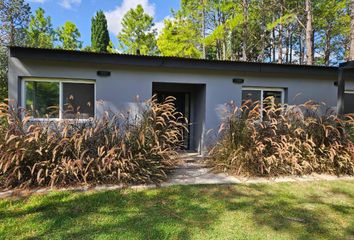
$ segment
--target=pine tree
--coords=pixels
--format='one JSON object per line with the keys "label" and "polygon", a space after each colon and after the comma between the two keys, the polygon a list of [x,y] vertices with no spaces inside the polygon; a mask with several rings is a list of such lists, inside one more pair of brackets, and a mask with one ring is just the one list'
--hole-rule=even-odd
{"label": "pine tree", "polygon": [[0,0],[0,101],[2,101],[8,97],[7,90],[7,82],[8,60],[6,52],[7,49],[6,46],[20,46],[25,44],[26,40],[26,29],[27,29],[30,17],[30,6],[23,0]]}
{"label": "pine tree", "polygon": [[31,12],[30,7],[24,0],[0,0],[0,45],[24,45],[25,41],[26,30],[28,26],[29,21]]}
{"label": "pine tree", "polygon": [[103,11],[97,11],[96,16],[92,18],[91,33],[91,49],[96,52],[107,52],[107,49],[109,46],[110,41],[106,18]]}
{"label": "pine tree", "polygon": [[158,38],[157,43],[159,50],[163,56],[173,56],[193,58],[201,58],[203,54],[197,47],[199,43],[199,35],[193,27],[191,22],[187,19],[178,18],[173,20],[165,20],[164,25],[162,32]]}
{"label": "pine tree", "polygon": [[61,44],[60,48],[71,50],[76,50],[81,48],[82,46],[82,42],[78,39],[82,36],[81,35],[77,27],[73,22],[67,21],[63,26],[59,28],[57,32],[58,36],[58,38]]}
{"label": "pine tree", "polygon": [[127,12],[123,18],[122,23],[122,31],[118,35],[119,44],[120,48],[123,52],[132,54],[136,54],[139,49],[140,54],[147,55],[151,55],[156,54],[157,50],[155,37],[157,33],[156,34],[156,29],[152,28],[154,27],[153,18],[144,12],[143,6],[138,5],[136,9],[132,9]]}
{"label": "pine tree", "polygon": [[350,16],[351,20],[350,25],[350,45],[349,50],[350,48],[349,60],[354,60],[354,0],[350,0]]}
{"label": "pine tree", "polygon": [[27,33],[28,43],[30,46],[42,48],[52,48],[54,47],[55,35],[56,34],[52,26],[51,20],[50,16],[45,17],[45,12],[42,8],[38,8],[35,13],[35,15],[32,15]]}

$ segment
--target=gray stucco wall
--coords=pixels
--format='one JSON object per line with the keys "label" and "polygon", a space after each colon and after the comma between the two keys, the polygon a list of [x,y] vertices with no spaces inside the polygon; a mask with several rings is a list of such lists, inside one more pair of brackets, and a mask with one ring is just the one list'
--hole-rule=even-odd
{"label": "gray stucco wall", "polygon": [[[116,111],[131,107],[134,103],[134,97],[139,96],[142,101],[151,97],[153,82],[164,82],[198,84],[205,84],[205,96],[198,96],[205,99],[205,113],[198,114],[205,114],[204,133],[214,128],[214,134],[219,125],[221,117],[220,111],[225,103],[233,100],[240,104],[242,93],[241,91],[243,86],[252,87],[273,87],[286,89],[287,97],[286,102],[290,104],[300,104],[309,100],[313,100],[319,102],[323,102],[332,107],[336,106],[337,88],[334,84],[336,80],[336,76],[307,76],[306,73],[301,75],[282,73],[258,73],[194,70],[188,70],[161,68],[149,68],[108,65],[77,64],[57,62],[22,60],[12,57],[9,60],[9,99],[14,100],[16,102],[20,100],[19,86],[19,77],[31,76],[38,77],[79,79],[88,79],[95,80],[96,84],[96,100],[100,102],[96,105],[98,114],[100,114],[106,109]],[[99,70],[106,70],[111,71],[111,77],[100,77],[95,73]],[[354,90],[354,81],[351,79],[347,81],[346,89],[350,90]],[[244,84],[233,84],[232,78],[245,78]]]}

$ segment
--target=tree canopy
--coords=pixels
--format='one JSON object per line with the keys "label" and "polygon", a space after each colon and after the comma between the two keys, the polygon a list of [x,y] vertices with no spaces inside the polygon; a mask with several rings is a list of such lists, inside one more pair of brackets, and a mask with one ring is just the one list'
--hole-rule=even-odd
{"label": "tree canopy", "polygon": [[125,53],[134,54],[138,51],[144,55],[152,55],[157,53],[156,38],[157,33],[154,27],[153,17],[152,17],[146,13],[141,5],[138,5],[136,9],[130,9],[125,15],[122,20],[122,31],[117,36],[119,43],[120,50]]}
{"label": "tree canopy", "polygon": [[107,49],[109,46],[110,41],[106,18],[103,12],[101,10],[96,13],[96,16],[92,18],[91,29],[91,50],[95,51],[96,52],[105,52],[109,51]]}
{"label": "tree canopy", "polygon": [[81,35],[78,29],[75,24],[69,21],[67,21],[63,26],[59,28],[57,32],[58,36],[58,38],[61,44],[60,47],[64,49],[72,50],[76,50],[81,49],[82,45],[82,42],[78,39],[80,39]]}
{"label": "tree canopy", "polygon": [[[350,42],[354,42],[354,29],[351,39],[350,34],[350,11],[350,1],[354,7],[354,1],[346,0],[234,0],[227,1],[212,0],[181,0],[181,8],[173,15],[174,21],[165,21],[164,27],[158,41],[158,47],[163,55],[189,56],[173,49],[184,49],[187,43],[200,53],[193,55],[210,59],[229,60],[237,60],[302,64],[336,65],[339,61],[349,60]],[[177,24],[182,21],[190,27],[184,30],[179,30],[183,27]],[[187,30],[191,38],[181,41],[184,37]],[[167,46],[169,41],[172,46]]]}
{"label": "tree canopy", "polygon": [[20,46],[25,44],[27,39],[26,35],[26,31],[29,23],[31,10],[29,4],[22,0],[0,0],[0,101],[3,101],[7,96],[7,80],[8,64],[6,50],[6,46]]}
{"label": "tree canopy", "polygon": [[27,32],[28,44],[28,45],[41,48],[53,48],[54,46],[55,36],[55,32],[52,25],[51,18],[50,16],[45,16],[45,12],[42,8],[38,8],[35,13],[35,15],[32,15],[31,18]]}
{"label": "tree canopy", "polygon": [[162,55],[167,56],[173,56],[195,58],[201,58],[202,54],[198,47],[200,46],[198,39],[200,38],[199,34],[193,26],[193,23],[187,19],[179,18],[172,20],[165,20],[163,29],[157,40],[157,44],[158,48]]}

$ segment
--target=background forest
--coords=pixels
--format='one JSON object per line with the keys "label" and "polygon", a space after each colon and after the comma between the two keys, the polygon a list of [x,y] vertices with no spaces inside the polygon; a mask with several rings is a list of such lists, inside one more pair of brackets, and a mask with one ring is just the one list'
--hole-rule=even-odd
{"label": "background forest", "polygon": [[7,69],[6,46],[12,45],[103,52],[186,57],[222,60],[268,62],[295,64],[322,65],[331,66],[347,60],[354,59],[354,34],[351,28],[354,24],[354,0],[181,0],[180,10],[171,10],[171,17],[165,20],[163,28],[158,31],[155,25],[154,18],[146,13],[141,5],[127,12],[122,21],[122,31],[117,35],[118,43],[115,47],[109,37],[106,17],[103,11],[98,11],[91,21],[91,45],[83,46],[80,32],[76,25],[69,21],[59,28],[54,29],[50,18],[41,7],[32,13],[29,5],[23,0],[0,0],[0,98],[4,99],[7,95],[6,78]]}

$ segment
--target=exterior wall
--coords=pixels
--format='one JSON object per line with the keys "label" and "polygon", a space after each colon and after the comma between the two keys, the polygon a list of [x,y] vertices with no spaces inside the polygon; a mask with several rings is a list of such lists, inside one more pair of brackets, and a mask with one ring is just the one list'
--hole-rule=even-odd
{"label": "exterior wall", "polygon": [[[109,109],[113,111],[124,110],[134,107],[134,97],[138,96],[142,101],[151,97],[153,82],[187,83],[192,84],[205,84],[205,92],[197,96],[201,101],[205,101],[205,109],[198,110],[196,115],[205,115],[204,133],[215,134],[221,119],[224,103],[233,100],[240,104],[242,95],[242,86],[246,87],[273,87],[286,89],[286,95],[285,102],[292,104],[300,104],[309,100],[313,100],[319,102],[324,102],[331,107],[336,107],[337,91],[337,87],[333,84],[337,77],[320,76],[312,77],[305,74],[300,75],[281,73],[277,74],[273,73],[258,73],[234,72],[199,70],[188,70],[161,68],[141,68],[136,67],[67,63],[20,60],[13,57],[9,59],[9,99],[20,102],[20,82],[19,77],[31,76],[36,77],[82,79],[96,80],[96,99],[98,102],[96,105],[96,111],[98,115]],[[100,77],[95,73],[99,70],[104,70],[111,71],[111,77]],[[241,78],[245,79],[244,84],[233,84],[232,78]],[[354,82],[352,78],[349,82],[347,79],[347,90],[354,90]],[[203,135],[202,139],[207,139],[210,137]],[[208,131],[213,128],[215,131]]]}

